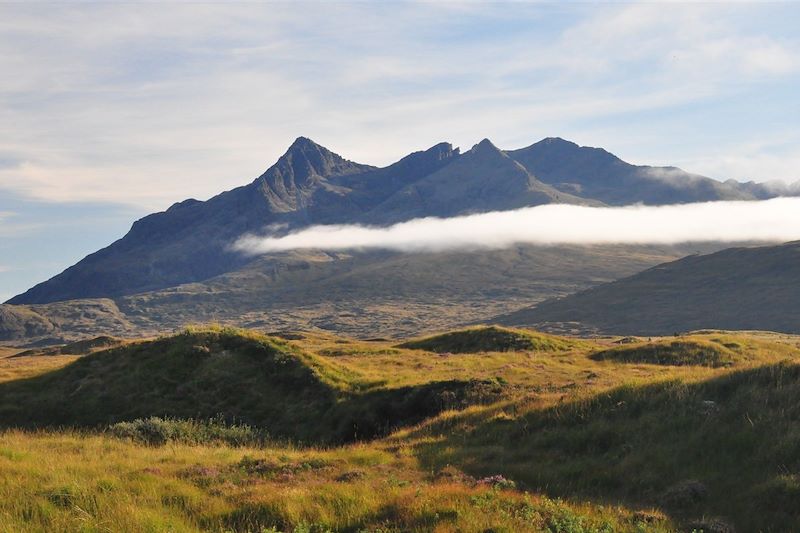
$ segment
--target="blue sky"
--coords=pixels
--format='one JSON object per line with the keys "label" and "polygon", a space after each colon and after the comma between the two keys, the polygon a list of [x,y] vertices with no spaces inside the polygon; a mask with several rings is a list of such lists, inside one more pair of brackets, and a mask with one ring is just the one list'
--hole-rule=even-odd
{"label": "blue sky", "polygon": [[122,236],[136,218],[189,197],[202,199],[251,180],[276,160],[296,136],[305,135],[355,161],[381,165],[444,140],[466,148],[487,136],[504,149],[525,146],[547,136],[561,136],[585,145],[601,146],[634,163],[671,164],[719,179],[800,180],[800,37],[796,29],[800,8],[797,3],[644,3],[310,3],[31,3],[0,4],[0,173],[0,299],[8,298]]}

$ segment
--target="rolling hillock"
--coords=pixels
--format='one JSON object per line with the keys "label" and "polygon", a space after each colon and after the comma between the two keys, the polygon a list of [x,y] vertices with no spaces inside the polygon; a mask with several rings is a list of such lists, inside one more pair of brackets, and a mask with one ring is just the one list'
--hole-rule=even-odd
{"label": "rolling hillock", "polygon": [[501,384],[473,380],[434,382],[414,386],[383,389],[336,365],[277,339],[230,329],[198,329],[155,340],[135,343],[88,355],[60,369],[33,378],[0,384],[0,425],[6,427],[102,427],[110,424],[155,416],[182,419],[208,419],[214,417],[258,426],[277,438],[314,442],[339,442],[373,438],[399,426],[418,422],[443,410],[498,399],[503,393]]}
{"label": "rolling hillock", "polygon": [[60,348],[60,353],[67,355],[80,355],[89,353],[122,345],[126,342],[122,339],[104,335],[92,338],[73,342],[65,345]]}
{"label": "rolling hillock", "polygon": [[607,361],[674,366],[693,365],[712,367],[728,367],[753,362],[765,363],[795,357],[797,353],[784,343],[772,342],[739,335],[732,335],[722,332],[715,334],[693,334],[670,338],[658,339],[642,342],[627,343],[591,354],[590,358],[599,361]]}
{"label": "rolling hillock", "polygon": [[720,344],[704,340],[689,339],[685,340],[664,340],[614,348],[597,352],[589,356],[593,359],[600,361],[610,360],[615,362],[681,366],[682,365],[695,365],[715,367],[726,366],[732,366],[736,360],[736,354],[731,350]]}
{"label": "rolling hillock", "polygon": [[42,348],[35,348],[17,353],[14,357],[41,356],[72,355],[83,355],[123,345],[127,341],[114,337],[105,335],[101,335],[93,338],[81,340],[59,346],[53,346]]}
{"label": "rolling hillock", "polygon": [[540,351],[544,352],[573,350],[584,345],[579,341],[553,336],[532,331],[518,330],[494,326],[486,326],[455,331],[402,343],[398,347],[410,349],[417,349],[440,353],[468,353],[491,352],[528,351]]}

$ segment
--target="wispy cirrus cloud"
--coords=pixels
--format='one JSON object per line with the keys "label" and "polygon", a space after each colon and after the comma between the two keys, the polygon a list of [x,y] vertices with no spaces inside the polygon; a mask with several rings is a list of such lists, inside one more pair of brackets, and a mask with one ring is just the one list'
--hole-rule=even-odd
{"label": "wispy cirrus cloud", "polygon": [[[293,3],[167,4],[156,10],[145,4],[82,3],[40,4],[0,5],[0,69],[7,74],[0,83],[0,152],[14,165],[0,165],[0,187],[49,201],[114,201],[159,209],[186,197],[206,197],[249,180],[276,159],[294,137],[305,134],[353,159],[380,165],[445,139],[466,147],[486,136],[511,149],[553,134],[573,138],[583,144],[602,145],[636,161],[652,153],[699,172],[690,163],[710,148],[736,156],[735,147],[777,128],[792,129],[793,92],[798,80],[800,44],[792,23],[800,9],[794,5],[646,4],[497,4],[315,3],[313,9]],[[786,165],[774,164],[752,175],[763,154],[759,152],[725,167],[725,178],[788,179]],[[732,128],[725,121],[755,104],[758,112],[742,118],[747,127]],[[696,120],[698,104],[708,108],[701,124]],[[774,96],[769,102],[755,102],[765,91]]]}

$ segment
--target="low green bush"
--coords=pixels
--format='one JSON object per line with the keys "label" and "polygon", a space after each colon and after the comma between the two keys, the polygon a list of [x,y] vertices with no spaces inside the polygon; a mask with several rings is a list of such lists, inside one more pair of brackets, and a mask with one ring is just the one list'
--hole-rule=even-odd
{"label": "low green bush", "polygon": [[221,417],[212,418],[207,420],[183,419],[149,417],[114,424],[108,427],[107,432],[117,438],[126,439],[143,444],[153,446],[158,446],[173,442],[192,444],[223,443],[233,446],[243,446],[260,445],[266,442],[269,438],[268,434],[264,431],[245,424],[229,423]]}

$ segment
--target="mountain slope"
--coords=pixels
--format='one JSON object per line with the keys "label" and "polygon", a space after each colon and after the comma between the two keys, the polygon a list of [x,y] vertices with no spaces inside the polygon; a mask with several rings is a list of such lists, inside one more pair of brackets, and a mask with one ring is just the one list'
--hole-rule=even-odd
{"label": "mountain slope", "polygon": [[558,190],[536,179],[522,166],[492,144],[488,139],[484,139],[470,150],[440,170],[405,187],[378,206],[367,217],[368,221],[376,223],[390,223],[398,220],[429,216],[446,217],[477,212],[499,211],[551,203],[563,203],[584,204],[592,202]]}
{"label": "mountain slope", "polygon": [[782,245],[751,248],[733,248],[707,255],[695,255],[655,267],[630,277],[595,287],[564,298],[544,302],[534,307],[498,317],[498,323],[514,325],[578,322],[587,328],[622,334],[656,335],[704,328],[768,330],[786,332],[800,332],[800,241]]}
{"label": "mountain slope", "polygon": [[[60,300],[126,295],[205,279],[240,267],[252,259],[228,250],[230,244],[244,233],[262,231],[268,224],[286,224],[293,226],[351,221],[404,183],[401,178],[411,181],[438,168],[457,153],[448,145],[438,145],[425,152],[416,153],[385,169],[352,163],[303,137],[297,139],[279,161],[252,183],[220,194],[205,202],[188,200],[175,204],[166,211],[150,215],[134,223],[129,233],[108,247],[88,256],[62,273],[9,300],[11,304],[46,303]],[[356,182],[347,178],[357,174],[369,185],[357,195],[347,186]]]}
{"label": "mountain slope", "polygon": [[47,344],[61,343],[66,339],[72,340],[96,336],[95,332],[121,336],[133,334],[137,327],[120,311],[114,301],[107,299],[89,299],[85,300],[72,300],[42,305],[18,305],[0,304],[0,342]]}
{"label": "mountain slope", "polygon": [[188,200],[175,204],[165,212],[150,215],[136,222],[126,236],[106,248],[94,253],[57,276],[8,301],[13,304],[46,303],[59,300],[121,296],[202,280],[240,268],[252,259],[228,250],[229,245],[246,232],[258,233],[271,224],[284,224],[291,228],[322,224],[367,222],[389,224],[422,216],[446,216],[464,213],[506,209],[553,202],[586,203],[581,199],[558,191],[536,180],[523,168],[486,140],[462,156],[447,143],[441,143],[423,152],[416,152],[385,168],[377,168],[350,162],[305,138],[298,138],[279,161],[251,184],[221,194],[205,202]]}
{"label": "mountain slope", "polygon": [[50,320],[38,313],[27,307],[7,305],[4,304],[0,306],[0,341],[14,340],[18,339],[47,337],[53,335],[57,328]]}
{"label": "mountain slope", "polygon": [[0,342],[18,345],[46,342],[60,344],[101,334],[126,337],[154,335],[195,323],[217,322],[267,331],[325,329],[362,337],[395,337],[432,333],[476,322],[484,323],[491,316],[511,312],[549,298],[565,295],[642,271],[655,265],[674,260],[698,250],[717,251],[723,247],[718,244],[682,246],[519,246],[503,250],[407,254],[385,251],[328,252],[301,250],[260,257],[239,269],[207,280],[111,299],[75,300],[35,305],[4,305],[0,309],[32,314],[53,327],[42,333],[12,326]]}
{"label": "mountain slope", "polygon": [[[567,294],[629,275],[663,262],[685,256],[693,247],[612,246],[606,247],[548,247],[521,246],[495,251],[404,254],[393,252],[374,252],[328,253],[305,251],[260,258],[243,269],[202,282],[132,296],[117,300],[121,310],[133,321],[150,331],[196,322],[215,321],[270,330],[319,328],[360,336],[398,336],[434,332],[473,322],[485,322],[488,317],[522,308],[532,302]],[[720,249],[708,244],[708,250]]]}
{"label": "mountain slope", "polygon": [[639,203],[654,205],[723,200],[749,200],[773,197],[777,194],[770,188],[751,183],[741,184],[732,180],[723,183],[716,180],[687,172],[675,167],[633,166],[601,148],[583,147],[560,138],[547,138],[528,147],[506,152],[512,159],[518,162],[541,181],[563,192],[597,200],[610,205],[623,205]]}

